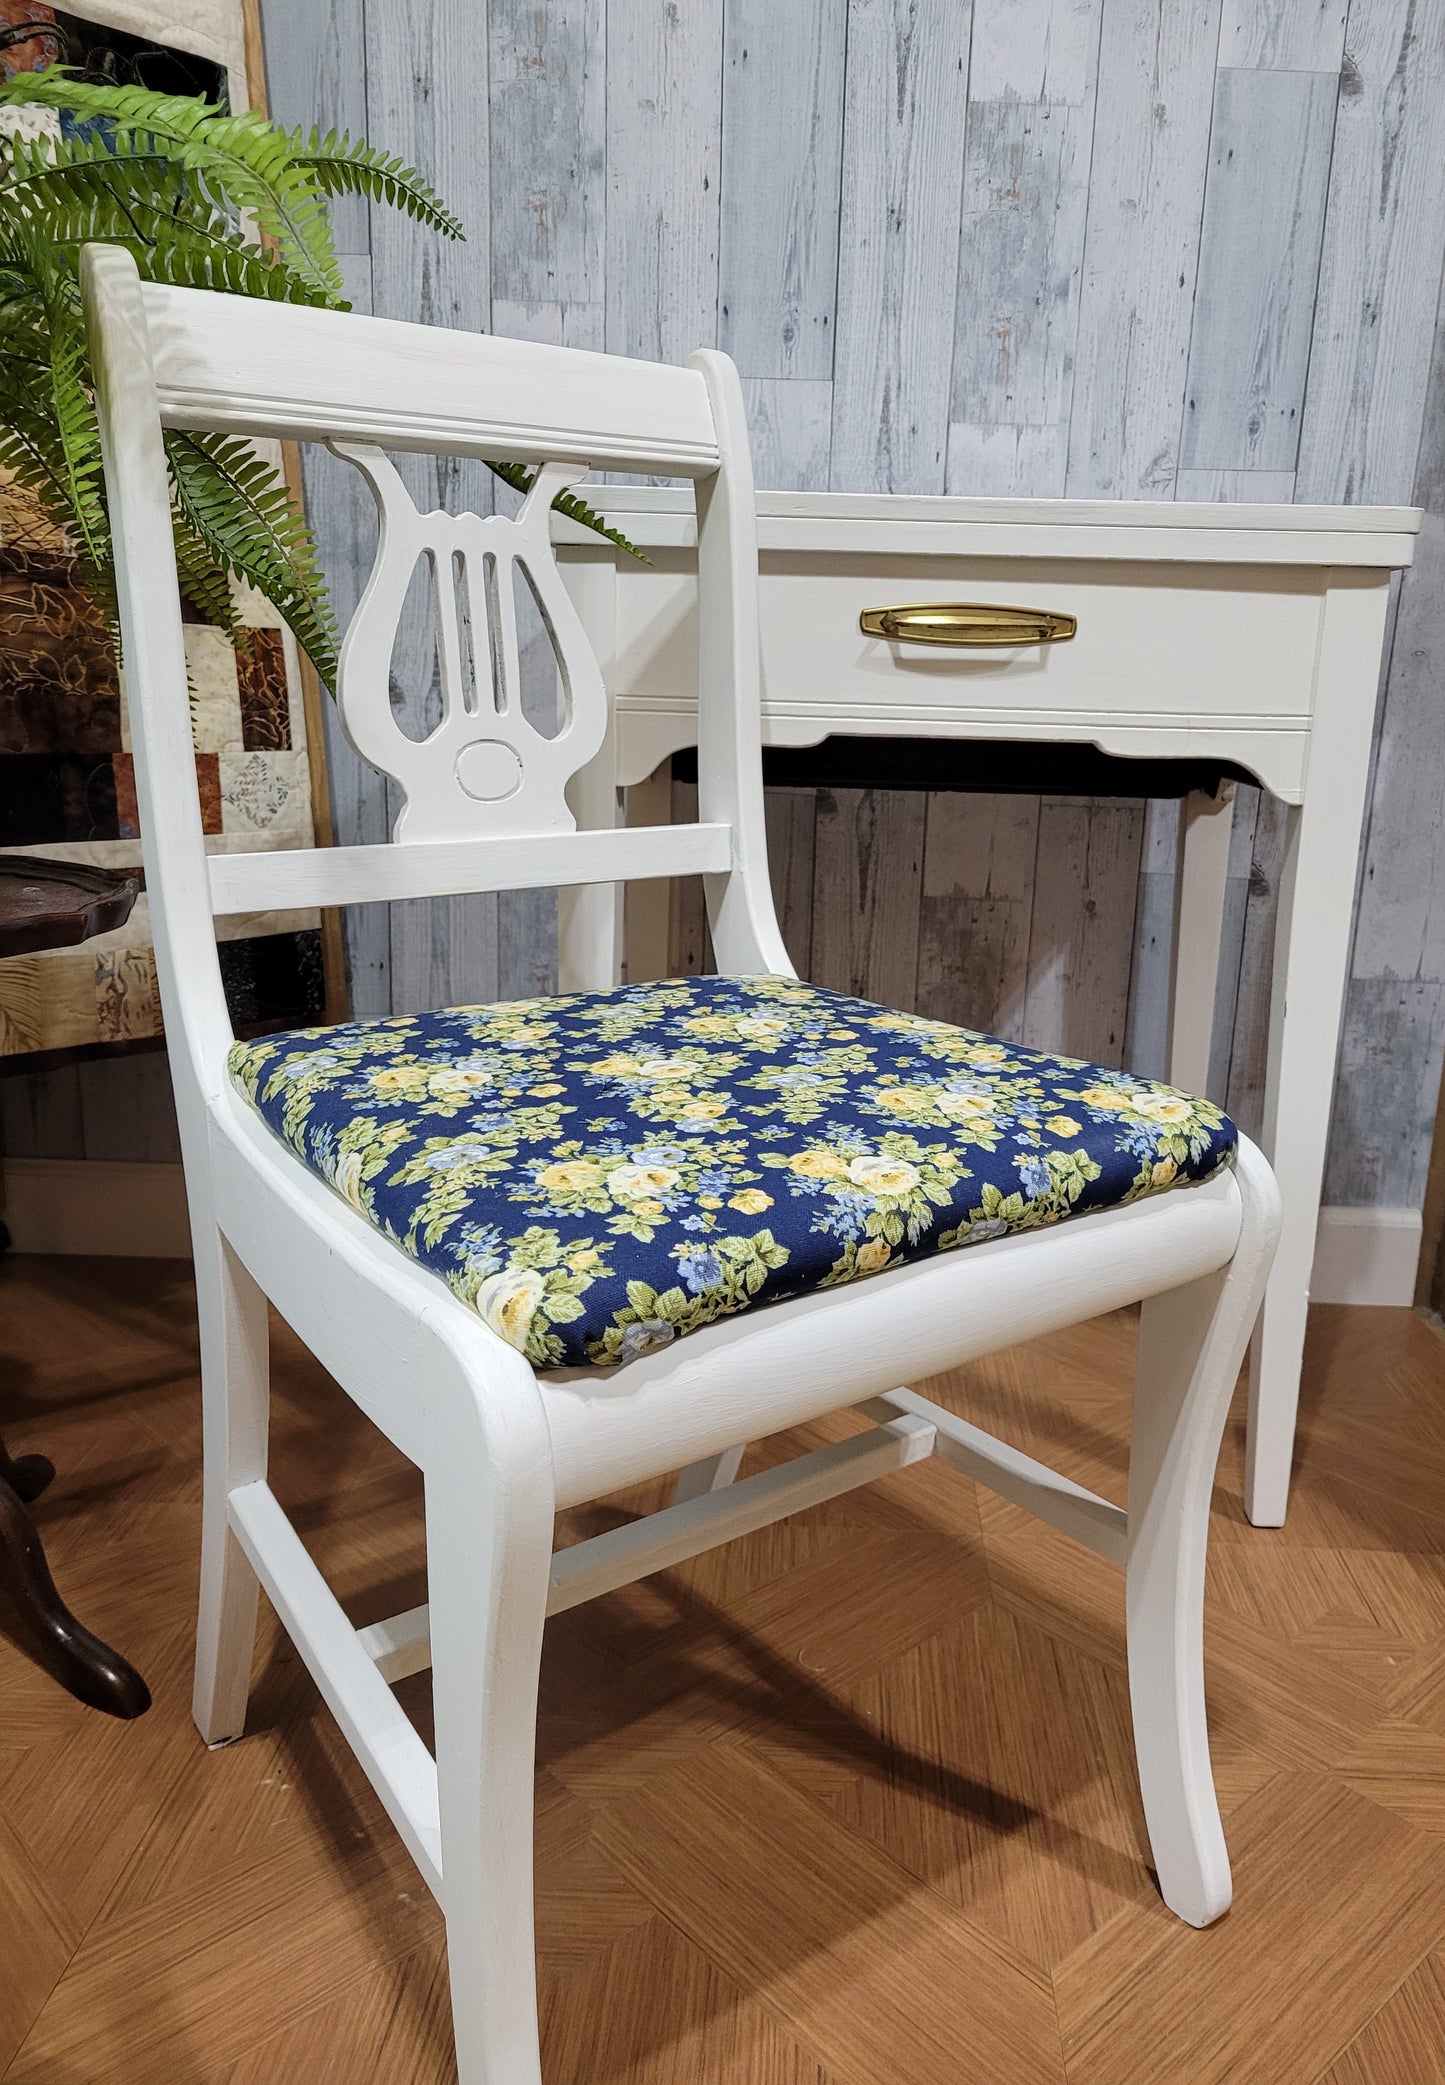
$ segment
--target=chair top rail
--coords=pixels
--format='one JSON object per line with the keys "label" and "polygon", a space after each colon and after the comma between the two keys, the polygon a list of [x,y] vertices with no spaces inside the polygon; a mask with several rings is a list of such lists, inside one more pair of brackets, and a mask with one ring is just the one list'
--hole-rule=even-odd
{"label": "chair top rail", "polygon": [[207,862],[212,909],[218,915],[451,896],[466,893],[724,873],[733,867],[733,829],[724,822],[530,835],[498,835],[459,840],[410,842],[212,855]]}
{"label": "chair top rail", "polygon": [[392,320],[145,283],[142,289],[163,425],[304,440],[359,439],[393,449],[436,451],[512,461],[551,460],[607,469],[705,477],[719,468],[719,449],[705,382],[698,370]]}

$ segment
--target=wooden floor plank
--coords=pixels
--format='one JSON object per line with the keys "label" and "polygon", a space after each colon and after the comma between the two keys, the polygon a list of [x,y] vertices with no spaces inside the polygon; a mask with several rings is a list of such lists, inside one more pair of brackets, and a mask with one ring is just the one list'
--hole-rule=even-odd
{"label": "wooden floor plank", "polygon": [[1237,1880],[1235,1906],[1213,1929],[1196,1934],[1154,1903],[1124,1912],[1062,1964],[1053,1977],[1070,2085],[1156,2085],[1160,2079],[1226,2080],[1232,2085],[1307,2085],[1345,2048],[1389,1993],[1437,1943],[1445,1920],[1445,1867],[1436,1842],[1348,1788],[1320,1774],[1280,1773],[1230,1820]]}
{"label": "wooden floor plank", "polygon": [[[538,1956],[547,2085],[1093,2085],[1445,2085],[1445,1861],[1445,1346],[1410,1312],[1312,1312],[1295,1489],[1284,1529],[1255,1531],[1242,1518],[1243,1397],[1230,1417],[1215,1500],[1208,1625],[1212,1752],[1236,1868],[1236,1908],[1202,1935],[1163,1910],[1148,1869],[1129,1747],[1121,1580],[1110,1567],[933,1463],[556,1619],[544,1655],[537,1789]],[[189,1272],[178,1264],[0,1261],[6,1429],[13,1447],[51,1453],[61,1472],[41,1507],[57,1575],[77,1606],[137,1658],[157,1697],[148,1717],[123,1726],[80,1708],[0,1632],[0,2073],[9,2085],[440,2085],[453,2076],[442,1920],[264,1602],[248,1738],[211,1756],[188,1720],[201,1443]],[[424,1594],[419,1481],[279,1325],[274,1334],[274,1482],[358,1623]],[[941,1401],[1116,1500],[1125,1485],[1135,1320],[1121,1312],[928,1385]],[[564,1541],[662,1502],[663,1482],[563,1518]],[[750,1448],[755,1468],[855,1428],[842,1416]],[[426,1734],[430,1681],[420,1674],[399,1695]]]}

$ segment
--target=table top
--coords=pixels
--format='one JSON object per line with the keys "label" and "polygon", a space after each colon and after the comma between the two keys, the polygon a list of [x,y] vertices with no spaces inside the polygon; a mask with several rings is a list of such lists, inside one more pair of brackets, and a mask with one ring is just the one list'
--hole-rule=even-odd
{"label": "table top", "polygon": [[113,931],[126,922],[140,892],[139,878],[81,864],[27,855],[0,854],[0,958],[75,945],[100,933]]}
{"label": "table top", "polygon": [[[909,553],[1218,563],[1341,566],[1398,569],[1410,565],[1424,512],[1418,507],[995,498],[759,490],[756,496],[759,542],[762,552]],[[587,496],[609,520],[643,548],[695,547],[694,497],[690,486],[587,485]],[[558,545],[597,547],[597,537],[557,515],[552,532]]]}

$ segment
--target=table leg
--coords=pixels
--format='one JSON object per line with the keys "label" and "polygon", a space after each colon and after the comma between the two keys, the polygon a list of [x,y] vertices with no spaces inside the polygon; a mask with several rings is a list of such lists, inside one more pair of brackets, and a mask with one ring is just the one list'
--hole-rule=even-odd
{"label": "table leg", "polygon": [[56,1589],[28,1505],[46,1487],[54,1473],[47,1458],[33,1455],[11,1460],[0,1441],[0,1583],[8,1591],[60,1682],[82,1702],[123,1719],[133,1718],[149,1707],[151,1697],[144,1681],[127,1661],[81,1625],[65,1606]]}
{"label": "table leg", "polygon": [[[669,938],[671,883],[665,879],[629,883],[625,897],[625,945],[628,982],[636,984],[669,976]],[[672,764],[670,756],[646,779],[626,791],[626,823],[631,826],[666,825],[672,822]]]}
{"label": "table leg", "polygon": [[1387,590],[1337,575],[1327,597],[1316,685],[1316,706],[1303,805],[1290,811],[1275,940],[1269,1045],[1262,1143],[1280,1182],[1284,1215],[1277,1254],[1252,1348],[1245,1500],[1247,1517],[1257,1526],[1279,1526],[1286,1514],[1301,1366],[1351,935],[1355,885]]}
{"label": "table leg", "polygon": [[1235,792],[1234,782],[1224,782],[1216,796],[1192,791],[1182,803],[1176,880],[1171,990],[1169,1082],[1182,1090],[1203,1097],[1207,1089]]}

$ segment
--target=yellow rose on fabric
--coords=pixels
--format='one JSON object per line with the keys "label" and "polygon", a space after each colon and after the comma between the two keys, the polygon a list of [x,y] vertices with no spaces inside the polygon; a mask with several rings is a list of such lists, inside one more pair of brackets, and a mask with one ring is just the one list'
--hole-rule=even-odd
{"label": "yellow rose on fabric", "polygon": [[982,1064],[990,1064],[1002,1061],[1008,1054],[1004,1046],[996,1044],[982,1044],[974,1047],[967,1053],[970,1061]]}
{"label": "yellow rose on fabric", "polygon": [[728,1206],[743,1213],[750,1214],[758,1214],[773,1205],[773,1198],[758,1188],[741,1190],[730,1198]]}
{"label": "yellow rose on fabric", "polygon": [[937,1097],[937,1108],[946,1118],[956,1120],[971,1120],[993,1115],[995,1104],[993,1097],[988,1095],[960,1094],[944,1092]]}
{"label": "yellow rose on fabric", "polygon": [[1161,1188],[1169,1185],[1177,1175],[1178,1167],[1175,1159],[1167,1158],[1155,1163],[1152,1170],[1152,1186]]}
{"label": "yellow rose on fabric", "polygon": [[427,1091],[438,1098],[464,1098],[491,1084],[490,1075],[481,1071],[452,1066],[439,1069],[430,1074]]}
{"label": "yellow rose on fabric", "polygon": [[382,1092],[404,1090],[424,1080],[427,1075],[421,1066],[401,1065],[381,1068],[370,1074],[370,1083],[374,1091]]}
{"label": "yellow rose on fabric", "polygon": [[880,1270],[889,1263],[891,1250],[887,1242],[881,1239],[873,1239],[864,1244],[860,1249],[857,1256],[856,1265],[860,1274],[868,1274]]}
{"label": "yellow rose on fabric", "polygon": [[650,1079],[683,1080],[693,1077],[700,1067],[692,1060],[684,1057],[655,1055],[638,1060],[638,1075]]}
{"label": "yellow rose on fabric", "polygon": [[598,1263],[599,1256],[596,1250],[588,1248],[580,1250],[569,1257],[566,1263],[570,1271],[577,1272],[584,1271]]}
{"label": "yellow rose on fabric", "polygon": [[786,1032],[786,1022],[780,1019],[763,1015],[738,1016],[732,1024],[736,1034],[746,1038],[765,1039],[774,1037]]}
{"label": "yellow rose on fabric", "polygon": [[1048,1119],[1044,1125],[1045,1129],[1054,1135],[1065,1138],[1072,1138],[1080,1135],[1080,1124],[1068,1115],[1059,1115]]}
{"label": "yellow rose on fabric", "polygon": [[904,1085],[879,1089],[876,1095],[877,1105],[891,1112],[909,1112],[928,1104],[928,1095],[915,1085]]}
{"label": "yellow rose on fabric", "polygon": [[531,1323],[544,1293],[544,1279],[535,1269],[509,1268],[487,1278],[479,1287],[475,1301],[477,1312],[496,1333],[519,1351],[524,1349]]}
{"label": "yellow rose on fabric", "polygon": [[1145,1119],[1164,1124],[1175,1124],[1190,1120],[1194,1112],[1194,1104],[1182,1096],[1165,1093],[1150,1093],[1134,1097],[1134,1108]]}
{"label": "yellow rose on fabric", "polygon": [[364,1201],[362,1189],[363,1153],[353,1151],[343,1154],[337,1162],[333,1178],[334,1185],[356,1209],[364,1212]]}
{"label": "yellow rose on fabric", "polygon": [[617,1077],[633,1077],[640,1074],[640,1061],[634,1056],[624,1053],[613,1053],[598,1061],[593,1068],[594,1072]]}
{"label": "yellow rose on fabric", "polygon": [[848,1175],[853,1183],[876,1195],[897,1196],[907,1193],[916,1185],[919,1176],[917,1168],[906,1160],[878,1155],[855,1158],[848,1166]]}
{"label": "yellow rose on fabric", "polygon": [[711,1120],[720,1117],[726,1113],[727,1104],[719,1100],[692,1100],[679,1109],[680,1118],[694,1120]]}
{"label": "yellow rose on fabric", "polygon": [[807,1178],[828,1179],[845,1177],[847,1169],[843,1161],[833,1153],[819,1150],[810,1150],[794,1156],[787,1162],[793,1172]]}
{"label": "yellow rose on fabric", "polygon": [[678,1182],[680,1176],[677,1170],[663,1166],[638,1163],[627,1163],[616,1167],[606,1175],[606,1184],[610,1193],[616,1198],[631,1200],[656,1197],[665,1193]]}
{"label": "yellow rose on fabric", "polygon": [[601,1166],[594,1161],[584,1160],[572,1160],[550,1164],[537,1174],[537,1185],[550,1192],[585,1192],[599,1185],[604,1177]]}
{"label": "yellow rose on fabric", "polygon": [[530,1090],[532,1097],[551,1098],[562,1093],[567,1089],[561,1082],[552,1081],[536,1086]]}

